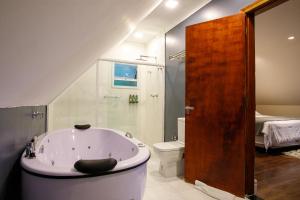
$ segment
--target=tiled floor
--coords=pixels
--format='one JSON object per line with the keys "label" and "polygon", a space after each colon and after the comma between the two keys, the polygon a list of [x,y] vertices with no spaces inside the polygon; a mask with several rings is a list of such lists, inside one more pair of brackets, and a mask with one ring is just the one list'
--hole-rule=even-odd
{"label": "tiled floor", "polygon": [[151,158],[148,163],[148,174],[144,197],[143,200],[216,200],[204,194],[198,190],[191,184],[186,183],[183,179],[177,177],[171,178],[165,178],[160,175],[158,171],[159,161],[156,155],[153,152]]}

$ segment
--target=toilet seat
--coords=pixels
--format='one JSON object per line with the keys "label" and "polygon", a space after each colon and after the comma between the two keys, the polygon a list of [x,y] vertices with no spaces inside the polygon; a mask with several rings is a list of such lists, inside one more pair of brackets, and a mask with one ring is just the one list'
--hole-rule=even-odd
{"label": "toilet seat", "polygon": [[164,152],[173,151],[183,150],[184,148],[184,144],[178,141],[174,141],[170,142],[164,142],[153,144],[154,148],[155,148],[160,151]]}

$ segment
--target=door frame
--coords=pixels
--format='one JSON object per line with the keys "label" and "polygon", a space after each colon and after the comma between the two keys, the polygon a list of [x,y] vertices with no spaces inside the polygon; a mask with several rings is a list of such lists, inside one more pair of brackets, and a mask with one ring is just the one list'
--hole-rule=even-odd
{"label": "door frame", "polygon": [[255,112],[256,108],[255,87],[255,16],[279,5],[289,0],[256,0],[255,2],[241,9],[241,13],[245,13],[246,17],[246,55],[247,61],[246,65],[247,69],[246,82],[246,91],[249,95],[246,100],[249,112],[246,112],[247,129],[245,132],[246,136],[246,151],[247,151],[246,155],[245,178],[245,194],[254,194],[254,180],[255,154]]}
{"label": "door frame", "polygon": [[241,9],[241,13],[242,12],[246,13],[246,15],[254,15],[254,16],[264,12],[277,6],[283,3],[289,1],[287,0],[256,0],[256,1],[249,5]]}

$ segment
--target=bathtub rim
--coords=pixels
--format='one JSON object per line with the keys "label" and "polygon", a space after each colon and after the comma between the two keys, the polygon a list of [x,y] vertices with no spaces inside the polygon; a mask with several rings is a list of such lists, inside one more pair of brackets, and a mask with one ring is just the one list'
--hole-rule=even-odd
{"label": "bathtub rim", "polygon": [[[146,145],[135,138],[129,138],[125,136],[126,132],[114,129],[102,128],[92,128],[88,129],[98,130],[104,130],[111,131],[115,134],[117,134],[130,142],[135,145],[138,150],[138,153],[132,157],[126,160],[121,161],[123,165],[118,165],[114,169],[107,171],[95,174],[87,174],[74,170],[71,165],[70,168],[65,167],[63,168],[59,167],[53,168],[43,163],[39,160],[35,158],[36,159],[31,159],[25,158],[25,153],[24,151],[21,157],[21,167],[25,172],[35,176],[44,177],[44,178],[63,179],[84,178],[102,176],[119,173],[133,169],[147,163],[151,156],[151,152]],[[47,132],[42,134],[38,137],[37,148],[38,149],[40,142],[49,134],[55,134],[61,132],[76,130],[72,128],[63,129]],[[132,160],[134,164],[130,165],[129,160]],[[56,169],[63,169],[68,171],[59,171]],[[145,146],[140,146],[137,144],[142,144]],[[79,130],[80,132],[86,130]]]}
{"label": "bathtub rim", "polygon": [[48,175],[36,173],[28,170],[22,167],[22,169],[25,173],[38,177],[52,179],[78,179],[85,178],[98,177],[102,176],[111,175],[128,171],[139,167],[147,163],[149,160],[151,156],[151,153],[149,156],[145,161],[138,165],[123,169],[114,171],[107,171],[96,174],[84,174],[80,175],[62,176]]}

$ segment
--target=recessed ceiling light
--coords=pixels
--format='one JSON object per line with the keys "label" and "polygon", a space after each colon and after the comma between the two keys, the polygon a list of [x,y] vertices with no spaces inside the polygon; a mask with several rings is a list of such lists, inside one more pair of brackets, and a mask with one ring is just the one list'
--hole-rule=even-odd
{"label": "recessed ceiling light", "polygon": [[294,36],[290,36],[289,35],[288,40],[294,40],[296,38]]}
{"label": "recessed ceiling light", "polygon": [[213,9],[208,9],[210,10],[206,10],[203,14],[204,17],[208,20],[212,20],[218,18],[220,16],[218,12],[217,11]]}
{"label": "recessed ceiling light", "polygon": [[134,37],[139,39],[143,38],[144,34],[141,32],[135,32],[134,35]]}
{"label": "recessed ceiling light", "polygon": [[176,0],[166,0],[165,5],[167,8],[172,9],[176,8],[178,4],[178,1]]}

